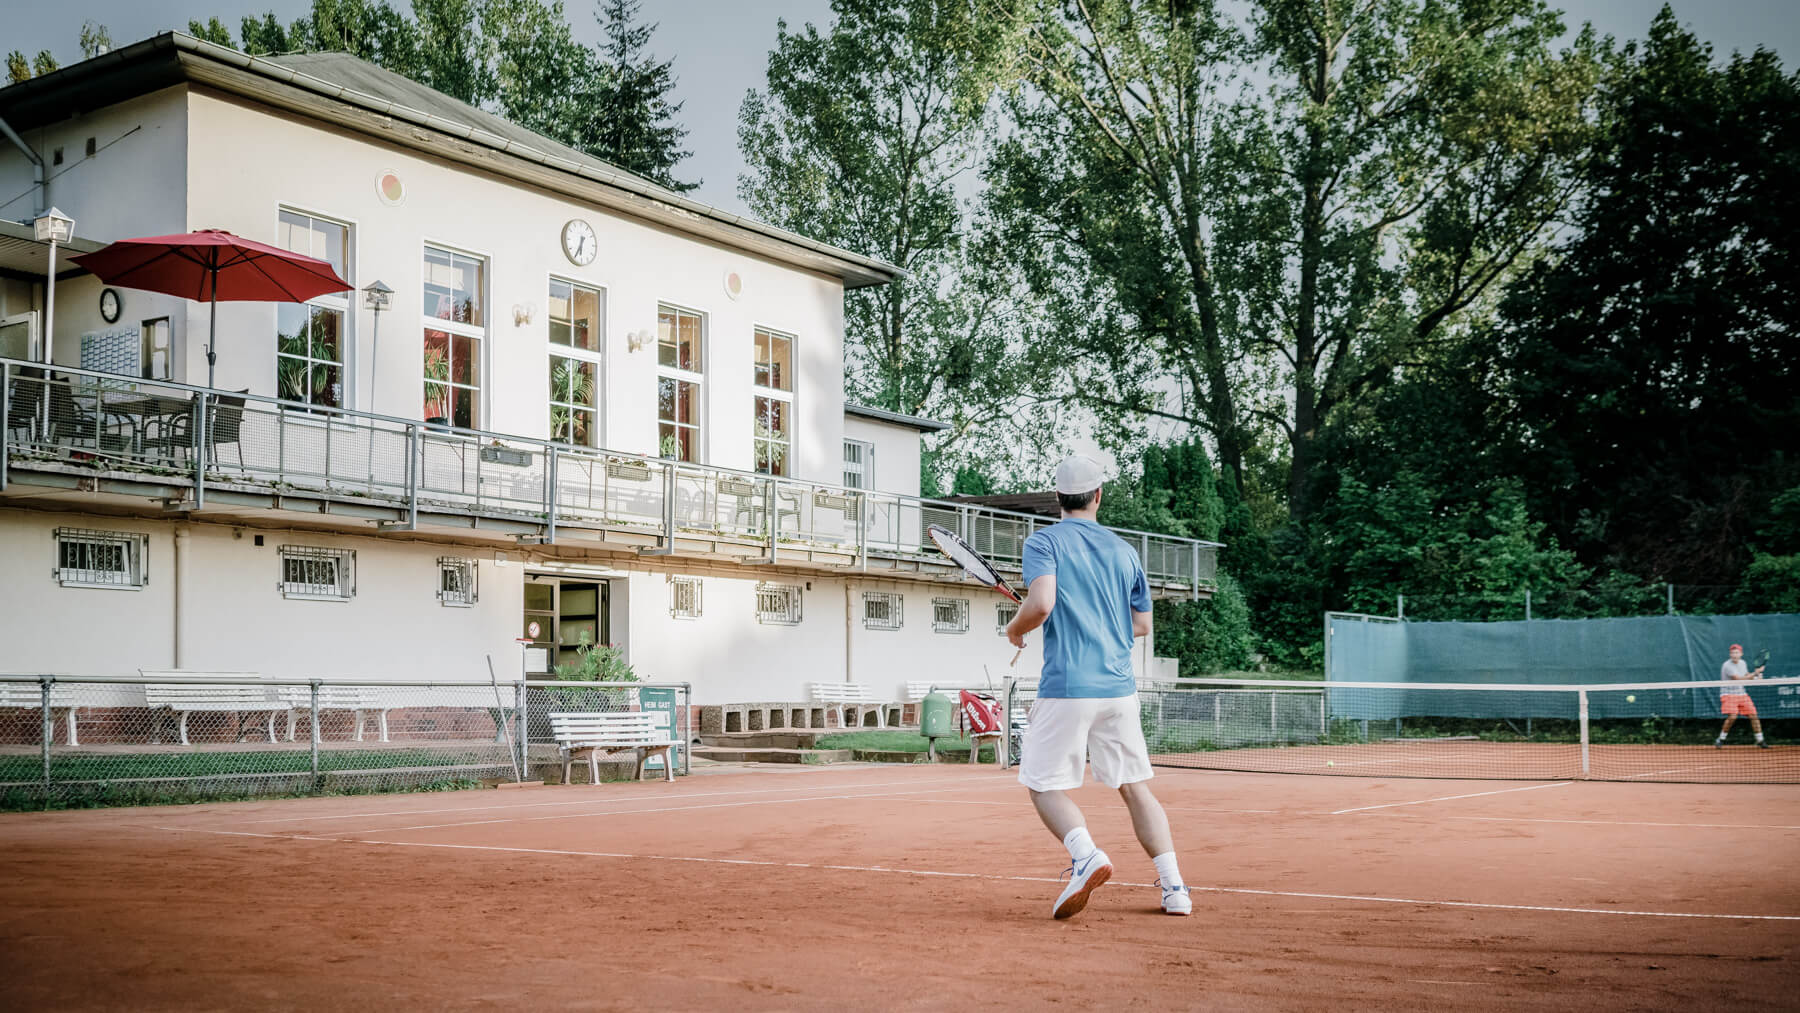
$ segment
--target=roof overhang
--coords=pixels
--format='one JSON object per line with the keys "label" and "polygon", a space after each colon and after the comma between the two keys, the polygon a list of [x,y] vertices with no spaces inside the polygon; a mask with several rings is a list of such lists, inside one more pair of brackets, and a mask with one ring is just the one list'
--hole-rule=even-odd
{"label": "roof overhang", "polygon": [[[49,255],[48,244],[36,240],[32,224],[0,220],[0,276],[42,279],[46,275]],[[87,272],[68,258],[101,249],[105,244],[76,236],[56,247],[58,278]]]}
{"label": "roof overhang", "polygon": [[577,160],[489,132],[472,125],[415,109],[181,33],[165,33],[0,90],[0,117],[21,132],[181,83],[196,84],[557,193],[699,239],[840,279],[847,289],[885,284],[905,275],[900,268],[700,203],[602,163]]}
{"label": "roof overhang", "polygon": [[951,428],[950,424],[943,422],[867,406],[846,402],[844,408],[845,414],[915,429],[921,432],[937,432]]}

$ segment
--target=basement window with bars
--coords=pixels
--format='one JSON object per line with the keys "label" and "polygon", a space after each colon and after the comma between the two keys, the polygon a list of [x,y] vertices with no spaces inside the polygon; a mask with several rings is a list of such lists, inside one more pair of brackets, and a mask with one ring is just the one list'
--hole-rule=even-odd
{"label": "basement window with bars", "polygon": [[281,567],[280,590],[284,597],[293,599],[348,601],[354,596],[354,550],[284,545],[280,547]]}
{"label": "basement window with bars", "polygon": [[802,590],[799,586],[765,583],[759,583],[756,588],[756,599],[757,619],[759,623],[781,625],[798,625],[802,618]]}
{"label": "basement window with bars", "polygon": [[966,633],[969,629],[969,600],[960,598],[933,598],[933,632],[938,633]]}
{"label": "basement window with bars", "polygon": [[477,565],[474,559],[453,557],[439,557],[438,564],[440,574],[439,581],[438,598],[441,604],[447,607],[471,607],[478,602]]}
{"label": "basement window with bars", "polygon": [[1003,632],[1018,614],[1019,606],[1015,603],[996,603],[996,629]]}
{"label": "basement window with bars", "polygon": [[[696,578],[677,578],[670,579],[671,604],[670,609],[671,617],[679,619],[697,619],[702,615],[702,582]],[[759,614],[761,605],[759,593]]]}
{"label": "basement window with bars", "polygon": [[901,629],[903,625],[903,597],[899,594],[887,592],[863,592],[863,624],[867,629],[893,631]]}
{"label": "basement window with bars", "polygon": [[55,531],[57,565],[53,573],[61,585],[67,587],[109,588],[137,590],[147,583],[147,535],[82,529],[60,528]]}

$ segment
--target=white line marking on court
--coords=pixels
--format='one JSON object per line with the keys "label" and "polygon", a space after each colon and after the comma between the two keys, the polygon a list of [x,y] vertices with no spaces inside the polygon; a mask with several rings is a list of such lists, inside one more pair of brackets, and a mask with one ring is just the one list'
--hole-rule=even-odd
{"label": "white line marking on court", "polygon": [[[335,820],[394,815],[422,815],[457,812],[473,812],[525,808],[581,805],[612,801],[628,801],[628,799],[600,800],[586,799],[511,803],[485,806],[451,807],[435,809],[417,809],[264,819],[242,821],[239,825],[255,825],[316,820]],[[967,776],[924,781],[914,780],[879,782],[865,784],[796,786],[766,789],[749,789],[734,791],[694,792],[656,796],[644,795],[645,800],[664,800],[672,798],[724,797],[748,795],[828,790],[852,788],[926,784],[951,784],[966,781]],[[993,781],[1009,786],[1017,784],[1016,779],[994,776]]]}
{"label": "white line marking on court", "polygon": [[1566,786],[1574,782],[1563,781],[1551,784],[1544,784],[1459,795],[1358,807],[1335,811],[1328,815],[1339,815],[1386,808],[1408,806],[1506,793]]}
{"label": "white line marking on court", "polygon": [[[408,847],[636,860],[860,872],[875,872],[926,877],[959,878],[1012,882],[1061,883],[1060,878],[914,869],[901,869],[879,866],[802,863],[779,861],[659,855],[450,843],[404,842],[175,827],[155,827],[162,831],[279,840],[289,840],[391,847]],[[1800,921],[1800,915],[1734,914],[1625,910],[1513,904],[1239,888],[1188,884],[1189,890],[1198,892],[1334,900],[1368,903],[1585,914],[1721,920]],[[1157,884],[1114,880],[1109,885],[1155,889]]]}
{"label": "white line marking on court", "polygon": [[1431,979],[1406,979],[1410,982],[1448,985],[1471,986],[1485,984],[1481,982]]}
{"label": "white line marking on court", "polygon": [[1719,763],[1689,766],[1639,774],[1627,775],[1627,779],[1656,776],[1664,774],[1677,773],[1689,773],[1704,770],[1735,766],[1735,764]]}
{"label": "white line marking on court", "polygon": [[1590,825],[1635,826],[1682,828],[1764,829],[1779,830],[1800,830],[1800,825],[1754,825],[1621,821],[1507,817],[1461,816],[1449,816],[1448,819],[1477,821],[1552,823],[1560,823]]}
{"label": "white line marking on court", "polygon": [[[1029,807],[1034,804],[1029,801],[986,801],[916,798],[905,798],[900,801],[970,805]],[[1174,812],[1193,812],[1233,814],[1281,814],[1278,810],[1203,808],[1164,806],[1165,811]],[[1123,805],[1117,806],[1092,806],[1087,808],[1125,810]]]}

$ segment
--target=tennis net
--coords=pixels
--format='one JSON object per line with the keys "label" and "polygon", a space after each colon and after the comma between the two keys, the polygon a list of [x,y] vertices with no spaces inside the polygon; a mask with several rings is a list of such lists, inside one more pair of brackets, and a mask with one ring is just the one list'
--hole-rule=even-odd
{"label": "tennis net", "polygon": [[[1701,682],[1549,686],[1179,679],[1140,686],[1141,721],[1154,765],[1244,771],[1362,776],[1488,779],[1573,779],[1739,783],[1800,783],[1800,677],[1731,683]],[[1028,713],[1037,684],[1017,681],[1008,685],[1008,709]],[[1728,713],[1735,716],[1724,746],[1714,745]],[[1758,722],[1764,737],[1760,748],[1752,728]]]}

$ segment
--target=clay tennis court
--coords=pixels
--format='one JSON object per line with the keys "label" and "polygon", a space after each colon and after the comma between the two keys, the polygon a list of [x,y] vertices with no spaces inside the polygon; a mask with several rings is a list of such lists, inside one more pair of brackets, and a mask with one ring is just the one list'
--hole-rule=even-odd
{"label": "clay tennis court", "polygon": [[1117,794],[1091,785],[1076,795],[1119,871],[1079,918],[1058,924],[1047,916],[1065,860],[1011,776],[992,767],[918,766],[729,769],[666,783],[573,786],[0,816],[0,967],[12,1008],[166,1008],[575,1007],[602,1009],[973,1009],[997,1003],[1015,1008],[1440,1009],[1448,1005],[1569,1009],[1791,1008],[1800,987],[1800,794],[1792,786],[1388,779],[1159,770],[1156,786],[1169,810],[1196,905],[1193,918],[1165,917]]}

